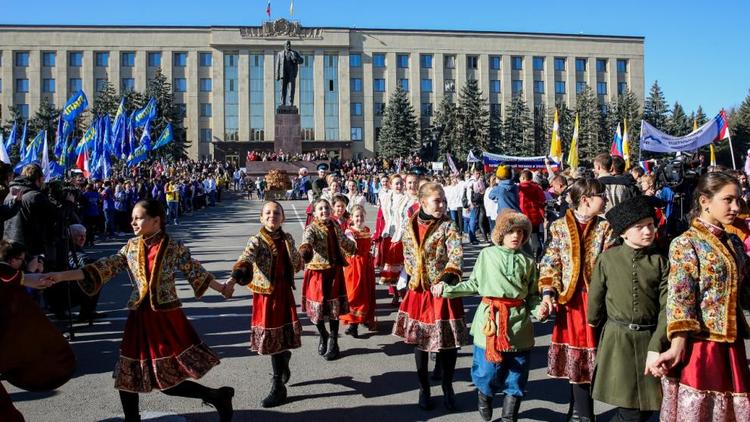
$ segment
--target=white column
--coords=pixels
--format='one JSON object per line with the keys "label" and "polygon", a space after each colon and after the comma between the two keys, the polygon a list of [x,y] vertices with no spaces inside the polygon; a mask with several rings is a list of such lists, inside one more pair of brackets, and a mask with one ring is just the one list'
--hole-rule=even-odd
{"label": "white column", "polygon": [[577,75],[576,66],[576,57],[574,56],[567,57],[566,70],[567,71],[566,78],[566,90],[567,106],[572,109],[575,109],[576,105],[576,73]]}
{"label": "white column", "polygon": [[548,110],[554,110],[555,106],[555,72],[554,68],[555,64],[555,56],[546,56],[545,59],[544,84],[545,88],[545,95],[544,95],[546,106]]}
{"label": "white column", "polygon": [[241,141],[249,140],[250,127],[249,104],[250,99],[249,98],[249,51],[246,49],[239,50],[238,65],[238,93],[239,133],[238,139]]}
{"label": "white column", "polygon": [[[188,154],[189,158],[200,159],[200,139],[199,96],[198,61],[198,52],[194,50],[188,52],[187,69],[186,75],[187,81],[187,92],[185,95],[185,102],[187,110],[183,125],[186,130],[186,138],[190,143]],[[216,112],[212,104],[212,114]]]}
{"label": "white column", "polygon": [[[224,107],[224,53],[220,50],[214,50],[212,60],[212,100],[213,98],[211,125],[213,138],[209,141],[213,142],[214,138],[224,140],[225,136]],[[214,155],[213,147],[211,146],[206,153]]]}
{"label": "white column", "polygon": [[39,107],[42,93],[41,72],[41,50],[29,50],[29,65],[26,69],[26,78],[28,78],[29,84],[29,92],[26,97],[29,98],[29,117],[33,116],[36,111]]}
{"label": "white column", "polygon": [[501,83],[502,99],[502,107],[503,111],[502,118],[506,117],[510,109],[510,105],[512,101],[512,80],[511,59],[511,55],[503,54],[501,60],[501,67],[502,79]]}
{"label": "white column", "polygon": [[67,100],[72,95],[69,91],[68,76],[68,56],[66,50],[61,49],[56,51],[56,67],[53,73],[56,83],[56,99],[55,106],[58,108],[62,108]]}
{"label": "white column", "polygon": [[264,80],[263,91],[264,109],[264,141],[273,141],[275,138],[275,116],[276,112],[275,105],[275,87],[274,74],[275,50],[267,49],[263,51],[264,57]]}
{"label": "white column", "polygon": [[314,64],[313,68],[314,82],[314,111],[315,133],[315,140],[325,140],[325,89],[327,89],[324,71],[324,65],[325,57],[323,49],[314,49]]}

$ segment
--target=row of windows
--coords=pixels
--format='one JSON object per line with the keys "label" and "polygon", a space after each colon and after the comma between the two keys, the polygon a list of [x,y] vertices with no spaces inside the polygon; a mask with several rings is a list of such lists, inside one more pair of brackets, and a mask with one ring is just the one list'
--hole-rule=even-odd
{"label": "row of windows", "polygon": [[[52,78],[46,78],[42,80],[42,91],[45,93],[52,93],[56,92],[56,80]],[[29,80],[26,78],[18,78],[16,81],[16,92],[21,93],[29,93]],[[121,91],[130,91],[135,90],[135,78],[121,78]],[[175,78],[173,88],[175,92],[185,92],[187,87],[187,82],[185,78]],[[201,92],[212,92],[212,79],[208,78],[201,78],[199,86]],[[70,78],[69,83],[70,91],[73,92],[81,89],[82,85],[82,78]],[[104,78],[97,78],[95,81],[95,90],[98,92],[104,91],[107,87],[108,79]],[[0,92],[2,92],[2,85],[0,79]]]}
{"label": "row of windows", "polygon": [[[68,52],[68,66],[73,67],[81,67],[83,62],[83,52],[78,51]],[[122,67],[134,67],[136,52],[120,52],[120,62]],[[97,67],[109,67],[109,52],[94,52],[94,60]],[[15,66],[20,67],[29,67],[29,52],[15,52]],[[42,65],[45,67],[56,67],[56,52],[42,52]],[[188,52],[175,52],[173,55],[173,66],[178,67],[183,67],[187,65]],[[157,67],[161,65],[161,52],[147,52],[147,58],[148,66]],[[203,67],[208,67],[212,66],[212,53],[208,52],[201,52],[199,55],[199,65]]]}

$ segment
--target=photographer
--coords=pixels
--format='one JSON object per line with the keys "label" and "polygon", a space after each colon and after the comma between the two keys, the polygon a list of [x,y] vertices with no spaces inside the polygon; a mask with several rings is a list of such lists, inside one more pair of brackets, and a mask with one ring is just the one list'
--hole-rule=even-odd
{"label": "photographer", "polygon": [[4,239],[20,243],[25,246],[29,255],[36,255],[51,254],[48,249],[52,247],[54,238],[52,231],[53,220],[50,216],[55,215],[56,211],[48,196],[41,191],[43,185],[44,176],[39,166],[32,164],[24,167],[20,175],[10,185],[10,192],[6,198],[6,202],[16,197],[21,197],[20,210],[11,218],[5,222]]}

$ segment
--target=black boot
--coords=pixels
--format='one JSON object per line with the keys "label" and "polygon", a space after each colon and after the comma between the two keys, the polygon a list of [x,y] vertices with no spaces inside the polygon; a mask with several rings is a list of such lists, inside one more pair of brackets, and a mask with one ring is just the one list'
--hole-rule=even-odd
{"label": "black boot", "polygon": [[328,338],[327,350],[323,357],[328,361],[336,360],[339,356],[339,348],[336,336],[332,335]]}
{"label": "black boot", "polygon": [[503,405],[501,421],[506,422],[517,422],[518,414],[521,402],[521,398],[513,396],[506,394],[504,398]]}
{"label": "black boot", "polygon": [[327,346],[329,335],[325,327],[324,322],[321,322],[316,325],[320,335],[318,350],[318,354],[322,356],[326,354],[327,350]]}
{"label": "black boot", "polygon": [[438,381],[442,379],[442,367],[440,363],[439,354],[440,353],[431,353],[431,359],[435,362],[435,366],[431,376],[432,381],[433,380]]}
{"label": "black boot", "polygon": [[493,409],[492,405],[493,397],[491,396],[486,396],[480,391],[478,391],[478,410],[480,415],[484,421],[490,421],[492,418]]}
{"label": "black boot", "polygon": [[427,411],[432,409],[431,396],[430,389],[428,388],[426,389],[420,388],[418,406],[419,404],[420,409]]}
{"label": "black boot", "polygon": [[452,384],[445,384],[445,382],[442,386],[443,394],[443,403],[445,408],[450,412],[455,411],[456,407],[455,394],[453,389]]}
{"label": "black boot", "polygon": [[422,351],[418,349],[415,349],[415,361],[417,370],[417,374],[420,388],[419,389],[419,396],[418,405],[423,410],[432,410],[430,385],[428,377],[428,370],[429,356],[428,352]]}
{"label": "black boot", "polygon": [[261,405],[264,408],[269,408],[278,406],[284,403],[287,397],[287,391],[285,386],[280,377],[274,376],[272,380],[272,385],[271,390],[267,396],[262,400]]}
{"label": "black boot", "polygon": [[220,422],[231,422],[233,415],[233,410],[232,399],[234,395],[234,389],[230,387],[223,387],[216,389],[214,389],[204,398],[204,402],[214,407],[218,413]]}
{"label": "black boot", "polygon": [[444,394],[443,401],[445,408],[449,411],[453,411],[456,409],[455,396],[452,385],[454,375],[458,349],[446,349],[438,352],[438,356],[436,360],[440,365],[442,370],[442,386]]}
{"label": "black boot", "polygon": [[124,391],[119,391],[120,398],[123,409],[125,422],[140,422],[141,420],[139,412],[139,397],[137,393],[126,392]]}
{"label": "black boot", "polygon": [[351,336],[354,338],[359,338],[358,329],[358,324],[351,324],[344,333]]}
{"label": "black boot", "polygon": [[281,353],[283,361],[283,369],[282,367],[281,377],[283,384],[287,384],[290,378],[291,374],[289,364],[291,357],[291,351],[286,351]]}

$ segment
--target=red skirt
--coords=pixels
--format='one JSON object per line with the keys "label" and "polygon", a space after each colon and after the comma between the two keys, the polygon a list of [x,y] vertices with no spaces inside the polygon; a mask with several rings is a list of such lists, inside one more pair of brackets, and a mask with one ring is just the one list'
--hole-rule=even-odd
{"label": "red skirt", "polygon": [[334,320],[338,320],[341,315],[348,313],[349,309],[345,283],[343,275],[343,271],[341,267],[335,267],[325,270],[305,270],[304,274],[302,294],[302,311],[307,313],[308,317],[313,324],[324,322],[326,318]]}
{"label": "red skirt", "polygon": [[588,324],[587,315],[588,293],[582,280],[579,280],[576,290],[571,298],[566,304],[557,306],[556,317],[552,334],[551,343],[548,353],[548,375],[553,377],[570,379],[570,383],[578,384],[591,383],[593,377],[595,362],[596,336],[595,329]]}
{"label": "red skirt", "polygon": [[301,325],[298,319],[292,287],[286,280],[279,280],[269,295],[253,293],[252,316],[252,323],[250,337],[250,349],[262,355],[269,355],[301,347]]}
{"label": "red skirt", "polygon": [[342,321],[347,324],[367,324],[371,326],[375,323],[375,308],[376,304],[375,295],[375,276],[372,256],[368,253],[366,257],[357,255],[348,259],[349,265],[344,268],[344,275],[349,306],[349,313],[341,317]]}
{"label": "red skirt", "polygon": [[313,212],[313,205],[311,202],[306,209],[306,218],[305,227],[306,227],[311,224],[314,219]]}
{"label": "red skirt", "polygon": [[115,389],[138,393],[149,392],[153,389],[164,390],[173,387],[188,378],[199,379],[213,367],[219,364],[219,358],[209,347],[202,342],[181,309],[165,311],[153,311],[146,297],[137,309],[129,312],[120,349],[120,356],[114,371]]}
{"label": "red skirt", "polygon": [[377,214],[374,232],[373,233],[373,240],[377,246],[377,251],[375,257],[375,261],[374,266],[377,268],[381,268],[384,263],[383,261],[384,255],[383,256],[384,251],[382,250],[383,240],[382,235],[385,228],[385,221],[383,215],[382,208],[379,208]]}
{"label": "red skirt", "polygon": [[382,237],[376,240],[376,252],[374,266],[382,272],[383,268],[385,264],[385,257],[387,252],[390,248],[391,243],[390,241],[390,237]]}
{"label": "red skirt", "polygon": [[721,343],[707,340],[689,339],[686,352],[686,363],[675,369],[662,379],[663,397],[661,409],[661,421],[695,422],[704,421],[750,421],[750,373],[743,339],[739,339],[732,343]]}
{"label": "red skirt", "polygon": [[384,265],[381,274],[381,284],[397,284],[399,276],[403,267],[404,258],[403,251],[403,243],[399,241],[397,242],[390,242],[386,251],[385,250]]}
{"label": "red skirt", "polygon": [[461,298],[447,299],[440,297],[434,297],[430,291],[408,289],[400,308],[393,329],[393,335],[403,338],[405,343],[415,345],[418,349],[430,352],[436,352],[443,349],[452,349],[468,344],[469,334],[464,319],[464,312]]}

